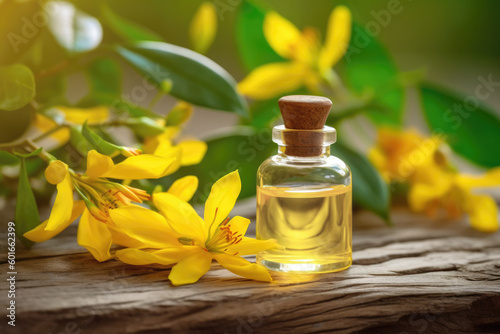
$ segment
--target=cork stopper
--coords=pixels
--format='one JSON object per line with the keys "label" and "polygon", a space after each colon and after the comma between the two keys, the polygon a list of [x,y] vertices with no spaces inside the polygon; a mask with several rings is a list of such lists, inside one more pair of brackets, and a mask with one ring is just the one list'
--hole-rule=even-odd
{"label": "cork stopper", "polygon": [[307,157],[320,155],[323,149],[324,132],[320,131],[306,131],[309,130],[321,130],[324,126],[332,105],[332,101],[325,97],[304,95],[293,95],[280,98],[278,102],[283,119],[285,128],[289,130],[307,130],[305,131],[284,131],[282,134],[285,147],[285,154],[295,156],[300,156]]}

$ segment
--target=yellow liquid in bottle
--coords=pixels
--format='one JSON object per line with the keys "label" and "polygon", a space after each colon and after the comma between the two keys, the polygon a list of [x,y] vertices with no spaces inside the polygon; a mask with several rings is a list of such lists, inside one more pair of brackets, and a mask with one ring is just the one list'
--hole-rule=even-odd
{"label": "yellow liquid in bottle", "polygon": [[332,187],[270,187],[257,187],[257,239],[264,239],[274,238],[284,248],[262,252],[257,255],[257,261],[271,270],[286,272],[295,272],[314,273],[340,271],[348,268],[352,263],[352,186],[339,185]]}

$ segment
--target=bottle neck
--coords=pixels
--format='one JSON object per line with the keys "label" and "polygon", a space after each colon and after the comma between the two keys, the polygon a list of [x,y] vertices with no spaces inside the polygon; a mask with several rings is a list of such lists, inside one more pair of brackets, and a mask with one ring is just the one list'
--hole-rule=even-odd
{"label": "bottle neck", "polygon": [[[330,156],[330,146],[308,147],[303,148],[307,154],[301,154],[301,148],[299,147],[290,146],[282,145],[278,145],[278,154],[291,157],[302,158],[326,158]],[[315,154],[311,154],[312,151]]]}
{"label": "bottle neck", "polygon": [[286,129],[283,124],[273,127],[272,137],[274,142],[278,144],[278,151],[280,155],[299,158],[320,158],[330,156],[330,145],[336,141],[336,130],[330,126],[325,126],[321,129],[306,130],[300,129]]}

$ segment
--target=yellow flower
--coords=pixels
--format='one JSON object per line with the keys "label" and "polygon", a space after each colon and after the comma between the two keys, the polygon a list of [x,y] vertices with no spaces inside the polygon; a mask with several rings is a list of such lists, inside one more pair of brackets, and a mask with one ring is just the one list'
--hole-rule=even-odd
{"label": "yellow flower", "polygon": [[469,216],[469,220],[472,227],[483,232],[494,232],[498,230],[498,209],[495,200],[491,197],[487,195],[476,194],[473,192],[474,188],[479,188],[496,186],[500,186],[500,167],[495,168],[490,170],[481,176],[475,176],[463,174],[444,169],[436,165],[432,165],[426,168],[416,170],[414,180],[410,187],[408,197],[408,201],[412,210],[416,212],[425,212],[429,215],[434,215],[438,209],[442,209],[446,212],[449,218],[456,219],[462,217],[465,213]]}
{"label": "yellow flower", "polygon": [[[105,178],[127,179],[159,178],[169,174],[176,170],[176,158],[164,158],[148,154],[129,157],[116,165],[109,157],[92,150],[88,153],[86,174],[82,175],[74,172],[63,162],[58,160],[50,163],[45,172],[46,179],[49,183],[57,185],[57,195],[49,218],[34,229],[24,234],[26,238],[35,242],[42,242],[50,239],[61,232],[81,215],[78,230],[78,243],[89,250],[99,262],[111,258],[110,247],[115,238],[118,244],[126,245],[138,245],[133,240],[114,228],[109,218],[109,211],[124,206],[130,206],[132,201],[139,203],[150,198],[145,191],[110,181]],[[75,190],[82,200],[73,201],[73,190]],[[182,193],[177,186],[174,190],[176,194]],[[181,195],[185,198],[190,195],[186,192]]]}
{"label": "yellow flower", "polygon": [[458,173],[449,163],[440,148],[442,141],[438,136],[426,138],[414,130],[402,131],[389,128],[380,128],[378,134],[377,145],[370,151],[369,158],[388,182],[400,182],[409,184],[408,201],[411,209],[416,212],[424,212],[429,215],[434,215],[440,211],[444,211],[449,218],[457,219],[467,213],[472,227],[483,232],[493,232],[498,229],[497,206],[493,198],[486,195],[478,195],[473,192],[474,188],[480,188],[500,185],[500,167],[492,169],[482,176],[472,176]]}
{"label": "yellow flower", "polygon": [[189,31],[190,40],[193,47],[194,51],[204,54],[212,44],[216,34],[217,26],[217,15],[215,6],[212,2],[206,1],[201,4],[194,16],[191,23]]}
{"label": "yellow flower", "polygon": [[207,145],[205,142],[195,139],[183,140],[174,145],[174,141],[181,131],[181,126],[188,121],[193,111],[193,107],[188,103],[181,101],[170,111],[165,130],[162,134],[145,138],[143,149],[145,153],[151,153],[155,155],[166,157],[176,154],[180,155],[180,166],[187,166],[200,163],[205,155],[207,149]]}
{"label": "yellow flower", "polygon": [[239,91],[244,95],[254,99],[268,99],[297,89],[306,84],[313,92],[322,80],[331,81],[333,76],[332,67],[340,60],[347,50],[351,34],[351,14],[348,8],[344,6],[337,6],[330,14],[325,42],[321,47],[317,32],[312,28],[307,28],[302,32],[290,22],[275,12],[270,12],[266,15],[263,28],[265,37],[269,44],[276,53],[289,61],[285,62],[265,64],[255,69],[243,80],[238,85]]}
{"label": "yellow flower", "polygon": [[395,181],[399,181],[403,182],[412,176],[415,169],[427,166],[439,159],[443,160],[441,164],[445,165],[444,157],[438,149],[442,143],[440,138],[436,136],[428,138],[423,137],[418,131],[411,129],[403,132],[394,128],[383,127],[378,130],[376,146],[369,151],[369,159],[381,173],[387,182]]}
{"label": "yellow flower", "polygon": [[276,241],[272,239],[266,240],[256,240],[244,236],[250,221],[245,218],[237,216],[229,220],[228,216],[236,201],[241,189],[241,183],[238,172],[235,171],[219,179],[213,186],[205,205],[204,219],[203,220],[189,204],[168,193],[157,193],[153,195],[153,202],[161,214],[144,208],[136,206],[118,208],[111,212],[112,219],[119,229],[128,231],[129,235],[146,245],[145,249],[129,248],[117,251],[116,256],[123,262],[134,265],[157,264],[167,265],[175,264],[171,271],[169,278],[174,285],[181,285],[194,283],[209,270],[213,258],[231,272],[244,277],[261,281],[271,281],[271,277],[266,268],[258,264],[248,262],[242,255],[248,255],[276,247]]}

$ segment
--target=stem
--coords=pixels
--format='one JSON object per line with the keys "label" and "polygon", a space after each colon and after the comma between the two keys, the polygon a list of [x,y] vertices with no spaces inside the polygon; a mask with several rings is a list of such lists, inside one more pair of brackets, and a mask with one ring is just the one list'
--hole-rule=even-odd
{"label": "stem", "polygon": [[[41,147],[37,145],[30,139],[27,139],[20,142],[9,144],[0,145],[0,149],[12,153],[19,153],[19,149],[23,154],[28,154],[37,150]],[[40,158],[48,164],[52,161],[57,160],[56,158],[44,150],[42,150],[38,155],[39,159]]]}
{"label": "stem", "polygon": [[154,107],[158,102],[164,94],[160,89],[151,101],[148,106],[148,109],[152,110]]}
{"label": "stem", "polygon": [[[38,155],[39,159],[40,158],[48,164],[53,161],[57,160],[56,158],[47,152],[42,148],[41,152]],[[40,148],[39,146],[34,143],[33,142],[33,141],[29,139],[25,141],[32,150],[31,152],[33,152]]]}

